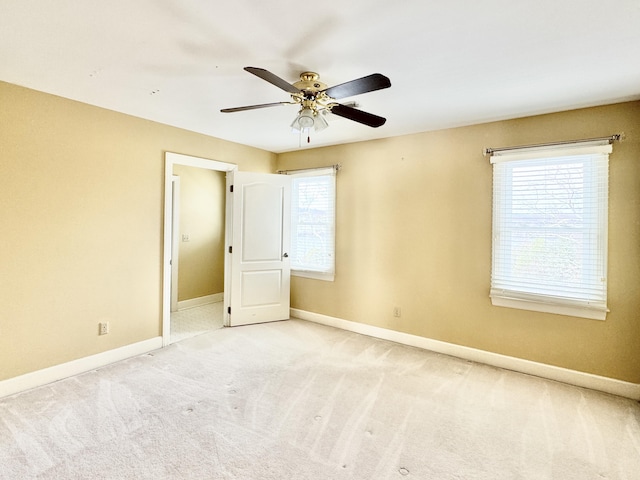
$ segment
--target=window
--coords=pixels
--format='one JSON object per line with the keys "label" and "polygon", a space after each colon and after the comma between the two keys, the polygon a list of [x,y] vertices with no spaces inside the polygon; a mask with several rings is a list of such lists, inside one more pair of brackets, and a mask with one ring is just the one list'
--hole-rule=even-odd
{"label": "window", "polygon": [[291,226],[291,263],[292,275],[333,281],[335,270],[335,261],[334,257],[335,245],[335,166],[326,168],[285,172],[292,176],[291,213],[292,217]]}
{"label": "window", "polygon": [[491,287],[490,296],[494,305],[605,320],[607,310],[607,221],[608,199],[608,155],[612,149],[611,144],[599,141],[552,148],[527,148],[492,152],[493,174],[493,242]]}

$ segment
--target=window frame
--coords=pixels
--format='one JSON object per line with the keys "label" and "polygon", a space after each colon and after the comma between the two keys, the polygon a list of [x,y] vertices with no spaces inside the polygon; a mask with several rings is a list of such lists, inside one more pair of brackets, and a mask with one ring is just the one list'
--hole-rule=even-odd
{"label": "window frame", "polygon": [[[490,295],[493,306],[497,306],[580,317],[605,321],[607,312],[607,262],[608,212],[608,157],[612,150],[610,141],[597,141],[549,147],[528,147],[492,152],[491,161],[494,167],[493,184],[492,266]],[[502,222],[515,217],[510,209],[513,201],[513,180],[510,176],[515,168],[539,164],[544,161],[557,166],[580,162],[589,162],[589,166],[584,169],[583,189],[589,189],[590,195],[597,199],[587,210],[598,232],[585,241],[589,245],[589,258],[597,260],[585,285],[595,285],[598,278],[602,288],[591,298],[568,296],[567,288],[559,288],[555,295],[542,290],[551,290],[547,284],[545,289],[523,286],[522,280],[511,281],[512,275],[507,270],[513,267],[513,261],[509,259],[508,249],[512,249],[514,244],[509,239],[505,240]],[[524,234],[536,230],[532,226],[517,231]],[[544,187],[554,184],[548,181]],[[580,228],[585,229],[584,221]],[[542,277],[537,280],[542,283]]]}

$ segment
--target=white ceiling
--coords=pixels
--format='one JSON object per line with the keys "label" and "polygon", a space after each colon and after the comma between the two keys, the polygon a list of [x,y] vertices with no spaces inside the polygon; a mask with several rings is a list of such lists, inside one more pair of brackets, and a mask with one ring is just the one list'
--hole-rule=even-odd
{"label": "white ceiling", "polygon": [[311,135],[310,147],[365,140],[636,99],[640,99],[640,0],[398,0],[327,0],[315,3],[289,0],[55,0],[2,0],[0,7],[0,80],[274,152],[300,149],[300,138],[288,128],[298,109],[292,105],[234,113],[220,113],[221,108],[290,100],[287,93],[243,70],[245,66],[262,67],[292,83],[306,70],[320,72],[321,80],[330,86],[378,72],[390,77],[392,87],[340,101],[357,100],[360,109],[388,118],[385,126],[375,129],[333,115],[328,129]]}

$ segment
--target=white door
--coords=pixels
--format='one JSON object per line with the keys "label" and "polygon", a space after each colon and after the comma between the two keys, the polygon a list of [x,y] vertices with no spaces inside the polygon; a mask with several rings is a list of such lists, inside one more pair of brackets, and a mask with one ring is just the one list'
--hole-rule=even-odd
{"label": "white door", "polygon": [[232,200],[232,228],[230,262],[231,270],[229,325],[234,326],[288,319],[290,312],[290,260],[288,256],[290,241],[290,176],[233,171],[228,184],[233,187]]}

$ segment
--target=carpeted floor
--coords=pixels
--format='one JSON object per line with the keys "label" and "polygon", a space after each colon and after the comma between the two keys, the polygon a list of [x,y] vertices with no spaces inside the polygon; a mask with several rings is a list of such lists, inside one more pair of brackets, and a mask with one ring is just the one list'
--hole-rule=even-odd
{"label": "carpeted floor", "polygon": [[0,400],[0,479],[214,479],[245,480],[411,479],[558,479],[565,480],[640,479],[640,405],[634,401],[448,357],[299,320],[217,330],[176,343],[164,349]]}

